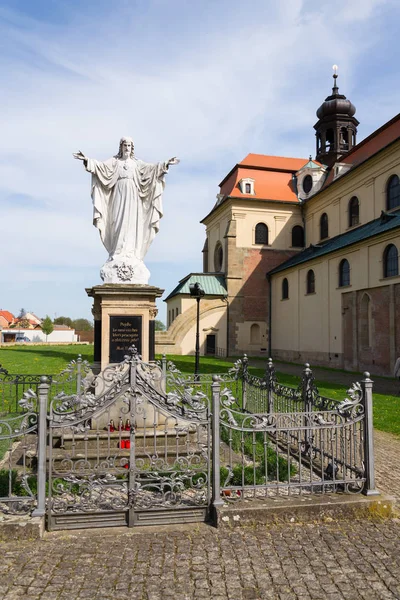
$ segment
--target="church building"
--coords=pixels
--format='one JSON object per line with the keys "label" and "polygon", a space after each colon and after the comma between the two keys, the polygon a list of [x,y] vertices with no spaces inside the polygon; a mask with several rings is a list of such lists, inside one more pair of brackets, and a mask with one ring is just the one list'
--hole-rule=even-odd
{"label": "church building", "polygon": [[202,221],[206,229],[206,239],[203,250],[203,274],[193,273],[181,280],[167,298],[168,331],[156,334],[156,351],[171,354],[194,354],[196,321],[196,299],[190,296],[190,285],[198,281],[205,293],[200,303],[200,354],[270,356],[274,358],[354,370],[369,370],[378,374],[391,374],[394,362],[400,354],[400,284],[398,254],[400,240],[400,114],[357,144],[356,108],[339,90],[335,71],[332,92],[317,110],[315,158],[294,158],[249,154],[223,178],[215,205]]}

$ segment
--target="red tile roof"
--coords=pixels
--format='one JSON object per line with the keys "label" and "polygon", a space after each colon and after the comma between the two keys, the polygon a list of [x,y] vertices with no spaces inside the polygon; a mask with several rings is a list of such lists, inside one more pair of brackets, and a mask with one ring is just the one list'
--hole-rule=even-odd
{"label": "red tile roof", "polygon": [[4,310],[0,310],[0,316],[3,316],[9,323],[13,321],[15,318],[13,314],[8,311]]}
{"label": "red tile roof", "polygon": [[[292,184],[292,172],[268,171],[253,169],[247,169],[237,168],[231,175],[222,186],[220,193],[225,196],[240,198],[286,201],[298,202],[298,200]],[[239,181],[245,178],[255,179],[254,188],[255,195],[242,193],[239,185]]]}
{"label": "red tile roof", "polygon": [[304,164],[308,162],[308,159],[264,155],[249,153],[239,164],[239,166],[247,166],[268,169],[275,169],[281,171],[286,171],[297,172]]}

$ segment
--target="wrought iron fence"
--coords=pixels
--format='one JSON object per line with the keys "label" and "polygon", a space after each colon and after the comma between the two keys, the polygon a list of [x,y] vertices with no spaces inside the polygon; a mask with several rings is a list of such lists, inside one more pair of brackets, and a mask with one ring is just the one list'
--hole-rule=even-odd
{"label": "wrought iron fence", "polygon": [[[122,509],[117,497],[122,490],[124,511],[145,510],[136,499],[141,498],[148,509],[172,509],[180,503],[189,508],[197,493],[214,509],[227,501],[335,492],[375,494],[372,424],[372,382],[366,372],[362,382],[354,384],[341,402],[320,396],[308,363],[297,388],[278,383],[273,362],[269,359],[264,377],[256,377],[249,373],[247,356],[237,361],[230,371],[222,375],[202,374],[198,377],[181,373],[165,356],[159,364],[145,364],[133,350],[120,365],[109,367],[99,376],[93,377],[88,364],[77,358],[57,377],[34,377],[31,389],[26,389],[31,376],[9,376],[3,371],[0,376],[3,386],[15,386],[12,411],[5,405],[0,420],[0,448],[3,452],[0,468],[0,512],[31,512],[41,516],[57,507],[58,513],[93,512],[94,498],[106,502],[108,512]],[[107,493],[99,496],[99,489]]]}
{"label": "wrought iron fence", "polygon": [[220,467],[222,496],[229,500],[325,492],[372,493],[375,487],[372,442],[372,383],[367,372],[362,383],[355,383],[348,391],[348,397],[341,401],[333,400],[320,395],[309,365],[305,365],[302,379],[296,389],[278,383],[271,358],[268,362],[265,376],[261,378],[249,374],[247,356],[235,363],[235,373],[243,382],[241,401],[231,395],[221,395],[218,406],[213,409],[219,412],[220,456]]}
{"label": "wrought iron fence", "polygon": [[36,467],[37,445],[38,405],[36,395],[26,391],[18,406],[19,414],[8,414],[0,418],[0,511],[11,514],[28,513],[32,511],[36,505],[37,487],[37,471]]}
{"label": "wrought iron fence", "polygon": [[24,410],[19,403],[25,392],[32,389],[37,395],[41,377],[46,376],[49,386],[49,401],[61,392],[69,394],[79,390],[85,377],[91,377],[90,365],[79,356],[77,359],[70,362],[67,367],[57,374],[12,374],[0,366],[0,416],[22,414]]}

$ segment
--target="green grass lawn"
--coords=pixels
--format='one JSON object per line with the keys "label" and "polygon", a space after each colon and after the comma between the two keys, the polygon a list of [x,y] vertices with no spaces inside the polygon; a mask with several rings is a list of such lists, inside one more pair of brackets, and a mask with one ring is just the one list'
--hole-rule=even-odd
{"label": "green grass lawn", "polygon": [[[84,360],[93,361],[93,345],[45,346],[30,346],[13,346],[9,348],[0,347],[0,364],[12,374],[57,374],[72,360],[80,354]],[[374,425],[378,429],[392,433],[400,436],[400,398],[396,396],[378,394],[374,394]],[[223,373],[232,367],[233,360],[207,357],[201,357],[200,367],[201,373]],[[322,395],[335,399],[343,399],[346,395],[346,386],[320,380],[315,381]],[[173,361],[182,373],[194,373],[194,356],[169,356],[168,359]],[[299,382],[299,377],[278,372],[277,373],[279,383],[296,387]],[[250,368],[250,372],[259,376],[264,376],[265,362],[260,361],[260,368]]]}
{"label": "green grass lawn", "polygon": [[[374,424],[375,428],[400,436],[400,399],[398,396],[378,394],[374,392]],[[200,357],[200,369],[201,373],[222,373],[227,371],[231,367],[235,359],[224,359],[205,357]],[[340,400],[345,398],[347,394],[347,386],[336,384],[318,379],[316,379],[316,384],[321,395],[330,398]],[[166,357],[173,361],[179,370],[186,373],[193,373],[194,369],[194,357],[174,355]],[[277,376],[279,383],[293,387],[297,387],[300,381],[300,377],[282,373],[278,369]],[[266,361],[260,361],[260,368],[256,368],[250,367],[250,372],[258,376],[262,377],[265,372]],[[355,375],[355,382],[357,378]]]}
{"label": "green grass lawn", "polygon": [[93,345],[68,345],[52,346],[46,345],[40,346],[18,345],[5,348],[4,346],[0,347],[0,364],[12,374],[57,374],[66,367],[71,360],[77,359],[79,353],[83,359],[93,363]]}

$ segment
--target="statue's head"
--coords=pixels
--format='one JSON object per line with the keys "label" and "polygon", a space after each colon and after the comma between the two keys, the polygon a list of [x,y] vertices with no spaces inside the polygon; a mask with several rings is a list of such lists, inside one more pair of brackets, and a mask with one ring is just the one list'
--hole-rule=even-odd
{"label": "statue's head", "polygon": [[117,156],[117,158],[121,158],[127,154],[132,158],[134,157],[134,143],[132,138],[130,137],[122,137],[120,140],[119,146],[119,150]]}

